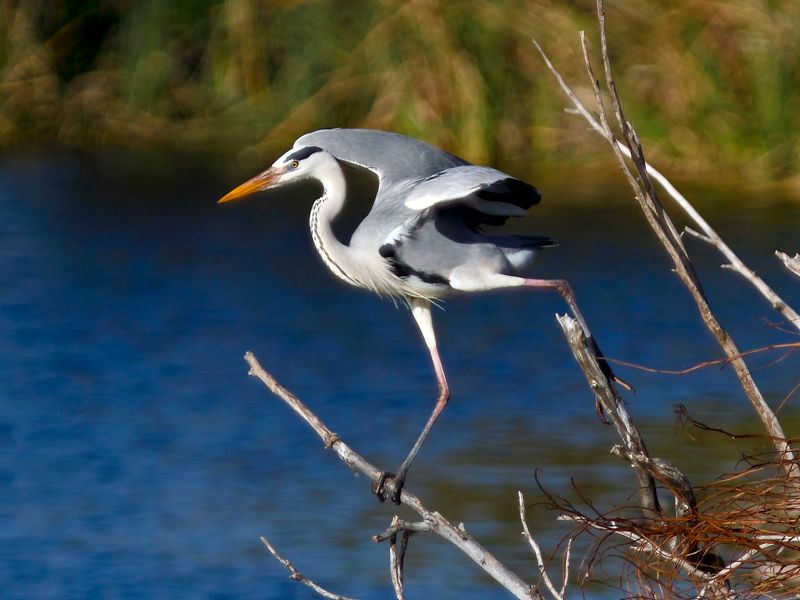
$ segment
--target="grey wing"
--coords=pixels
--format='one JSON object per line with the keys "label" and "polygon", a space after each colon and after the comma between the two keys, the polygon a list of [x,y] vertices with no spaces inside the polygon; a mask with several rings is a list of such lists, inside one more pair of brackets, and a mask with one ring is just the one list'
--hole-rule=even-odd
{"label": "grey wing", "polygon": [[493,168],[468,165],[446,169],[420,180],[405,198],[405,206],[413,210],[423,210],[437,205],[460,204],[484,214],[503,217],[524,216],[529,208],[538,203],[541,198],[537,188]]}
{"label": "grey wing", "polygon": [[525,215],[528,209],[540,202],[541,196],[535,187],[495,169],[470,165],[450,168],[413,182],[401,191],[405,208],[413,212],[394,227],[383,243],[390,243],[403,238],[412,237],[425,221],[438,221],[441,229],[447,229],[455,239],[460,235],[466,239],[471,239],[476,235],[481,235],[481,225],[502,225],[509,217]]}
{"label": "grey wing", "polygon": [[405,207],[403,201],[410,190],[419,180],[450,168],[470,164],[462,159],[416,139],[390,132],[366,129],[324,129],[305,134],[295,142],[294,147],[315,146],[323,148],[341,161],[367,169],[378,176],[378,191],[372,208],[352,236],[351,245],[377,248],[392,230],[412,216],[416,212]]}
{"label": "grey wing", "polygon": [[[295,142],[295,147],[319,146],[341,161],[367,169],[378,175],[379,187],[373,207],[352,235],[350,246],[372,252],[378,249],[397,275],[440,286],[447,271],[468,260],[496,260],[505,264],[513,253],[525,253],[527,249],[552,244],[549,238],[518,236],[482,236],[481,225],[501,225],[511,216],[519,216],[540,200],[536,189],[497,170],[470,165],[467,161],[415,139],[394,133],[364,129],[324,129],[305,134]],[[426,204],[422,210],[412,206]],[[417,201],[407,206],[408,199]]]}
{"label": "grey wing", "polygon": [[428,176],[448,168],[470,164],[462,159],[418,140],[397,133],[366,129],[323,129],[303,135],[295,143],[295,147],[316,146],[323,148],[340,160],[369,169],[378,175],[381,189],[385,190],[402,182]]}
{"label": "grey wing", "polygon": [[419,228],[417,215],[423,211],[431,219],[436,219],[440,228],[445,225],[456,235],[470,236],[480,234],[482,225],[503,225],[509,217],[524,216],[528,209],[540,201],[541,196],[535,187],[493,168],[470,165],[457,165],[425,176],[403,181],[384,189],[373,208],[354,234],[352,243],[369,245],[390,243],[411,231]]}
{"label": "grey wing", "polygon": [[414,212],[388,234],[380,248],[380,254],[389,260],[397,275],[410,274],[430,283],[447,280],[456,269],[465,267],[483,272],[512,273],[531,261],[537,249],[555,244],[552,239],[539,236],[509,235],[483,235],[482,225],[501,225],[510,217],[524,215],[528,209],[539,202],[541,198],[536,188],[495,169],[472,166],[457,166],[419,180],[409,189],[404,201],[405,208]]}

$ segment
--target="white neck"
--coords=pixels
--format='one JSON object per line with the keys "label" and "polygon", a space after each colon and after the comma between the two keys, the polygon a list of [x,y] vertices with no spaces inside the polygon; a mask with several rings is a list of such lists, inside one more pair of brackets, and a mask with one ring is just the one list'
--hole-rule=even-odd
{"label": "white neck", "polygon": [[326,265],[336,276],[352,285],[369,289],[381,295],[397,296],[401,293],[415,295],[412,290],[402,291],[403,283],[392,275],[389,265],[378,252],[377,246],[373,249],[366,247],[353,248],[339,241],[332,229],[332,222],[341,211],[345,203],[347,190],[346,181],[340,165],[333,156],[327,155],[315,170],[314,176],[322,183],[324,190],[322,196],[314,202],[310,216],[310,228],[314,245]]}
{"label": "white neck", "polygon": [[354,285],[360,285],[359,280],[353,275],[359,271],[354,269],[350,247],[340,242],[333,231],[332,222],[341,211],[344,205],[347,190],[345,177],[339,164],[333,156],[324,156],[324,162],[316,171],[315,176],[323,185],[323,195],[314,202],[310,215],[309,223],[313,241],[316,248],[325,263],[336,276]]}

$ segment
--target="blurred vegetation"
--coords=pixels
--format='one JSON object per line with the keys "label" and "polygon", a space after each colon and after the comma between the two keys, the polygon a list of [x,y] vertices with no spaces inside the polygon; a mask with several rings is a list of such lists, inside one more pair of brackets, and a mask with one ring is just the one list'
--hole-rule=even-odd
{"label": "blurred vegetation", "polygon": [[[564,112],[566,102],[529,41],[536,36],[580,95],[590,99],[577,33],[582,28],[595,40],[594,0],[363,0],[352,2],[329,0],[0,0],[0,148],[55,145],[88,148],[106,145],[241,152],[243,162],[267,159],[304,131],[327,126],[363,126],[396,130],[424,139],[479,162],[520,165],[545,162],[596,161],[607,155],[598,138],[577,118]],[[787,179],[800,174],[800,3],[796,0],[607,0],[609,35],[621,93],[652,159],[673,172],[702,176],[734,174],[751,182]]]}

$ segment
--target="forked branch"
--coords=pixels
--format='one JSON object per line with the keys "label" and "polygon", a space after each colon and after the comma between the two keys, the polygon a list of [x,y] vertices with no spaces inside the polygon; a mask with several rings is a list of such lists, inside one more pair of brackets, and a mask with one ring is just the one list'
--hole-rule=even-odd
{"label": "forked branch", "polygon": [[[604,411],[617,431],[626,449],[633,455],[643,455],[649,457],[649,453],[643,439],[614,387],[609,381],[599,363],[592,344],[586,338],[586,334],[577,321],[566,315],[556,316],[557,320],[576,360],[586,376],[590,388],[593,392],[597,403]],[[631,461],[637,481],[637,491],[644,516],[652,520],[658,520],[662,515],[653,476],[641,464]]]}
{"label": "forked branch", "polygon": [[546,570],[546,566],[539,544],[532,535],[527,524],[526,507],[522,492],[518,491],[518,503],[520,519],[523,529],[523,535],[534,553],[542,581],[554,600],[565,600],[568,581],[571,549],[571,538],[568,542],[564,554],[564,563],[561,586],[560,589],[556,589]]}
{"label": "forked branch", "polygon": [[728,600],[736,598],[735,594],[725,587],[724,583],[718,575],[706,572],[691,561],[679,556],[660,545],[656,542],[634,531],[629,527],[619,525],[613,520],[605,520],[591,519],[578,515],[561,515],[558,520],[574,522],[586,527],[619,535],[629,540],[632,549],[655,556],[669,563],[685,572],[688,576],[700,583],[699,587],[704,596]]}
{"label": "forked branch", "polygon": [[[686,232],[715,247],[725,258],[728,262],[726,266],[738,273],[754,286],[774,310],[780,313],[788,323],[800,330],[800,315],[780,297],[757,273],[747,266],[725,242],[679,190],[669,181],[667,177],[645,160],[644,165],[647,174],[662,187],[661,188],[684,212],[700,231],[685,227]],[[606,130],[580,100],[561,75],[537,41],[534,38],[533,43],[548,68],[565,94],[573,104],[576,113],[583,117],[595,132],[607,139]],[[790,259],[786,254],[776,251],[776,254],[793,273],[800,276],[800,254]],[[625,143],[615,138],[611,141],[625,158],[632,159],[632,152]]]}
{"label": "forked branch", "polygon": [[[624,143],[617,141],[610,124],[599,83],[593,71],[585,36],[581,35],[586,66],[595,95],[600,118],[598,129],[611,146],[648,222],[674,264],[675,270],[692,297],[704,323],[730,361],[745,394],[757,412],[773,442],[787,472],[794,477],[798,477],[798,469],[794,462],[794,454],[774,413],[765,401],[735,343],[716,318],[708,303],[704,290],[672,221],[662,206],[649,174],[646,160],[634,128],[625,118],[614,80],[608,53],[605,25],[605,18],[602,0],[597,0],[597,12],[600,32],[601,50],[606,82],[612,100],[614,117],[620,128]],[[546,57],[547,64],[579,112],[586,118],[589,114]],[[629,156],[633,164],[633,171],[624,158]],[[543,56],[545,52],[537,45]]]}
{"label": "forked branch", "polygon": [[[419,499],[405,487],[401,494],[401,502],[421,516],[424,525],[415,525],[407,529],[422,530],[426,529],[448,541],[462,551],[496,581],[518,599],[542,598],[532,587],[510,570],[476,540],[461,526],[455,526],[439,513],[426,508]],[[325,443],[325,447],[334,451],[337,455],[351,470],[361,473],[374,482],[378,481],[382,472],[347,445],[314,414],[302,401],[276,381],[274,377],[264,370],[251,352],[247,352],[244,357],[250,367],[249,374],[259,379],[278,397],[307,422]],[[390,479],[386,487],[393,485]]]}
{"label": "forked branch", "polygon": [[[790,257],[785,253],[776,250],[775,255],[781,260],[786,268],[796,276],[800,277],[800,254],[796,254],[794,257]],[[797,325],[799,329],[800,325]]]}
{"label": "forked branch", "polygon": [[292,580],[302,583],[324,598],[331,600],[353,600],[352,598],[331,592],[323,588],[310,579],[300,573],[289,560],[280,555],[266,537],[262,536],[261,541],[273,557],[285,567],[289,572]]}

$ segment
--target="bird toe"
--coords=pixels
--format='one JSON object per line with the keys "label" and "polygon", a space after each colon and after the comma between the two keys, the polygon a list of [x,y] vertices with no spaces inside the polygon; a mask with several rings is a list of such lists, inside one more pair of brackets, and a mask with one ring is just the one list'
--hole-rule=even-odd
{"label": "bird toe", "polygon": [[[386,481],[389,479],[394,479],[395,475],[390,472],[383,472],[377,481],[373,483],[372,487],[372,491],[376,496],[380,502],[384,502],[386,500],[387,494],[385,487]],[[394,493],[392,496],[394,502]]]}

